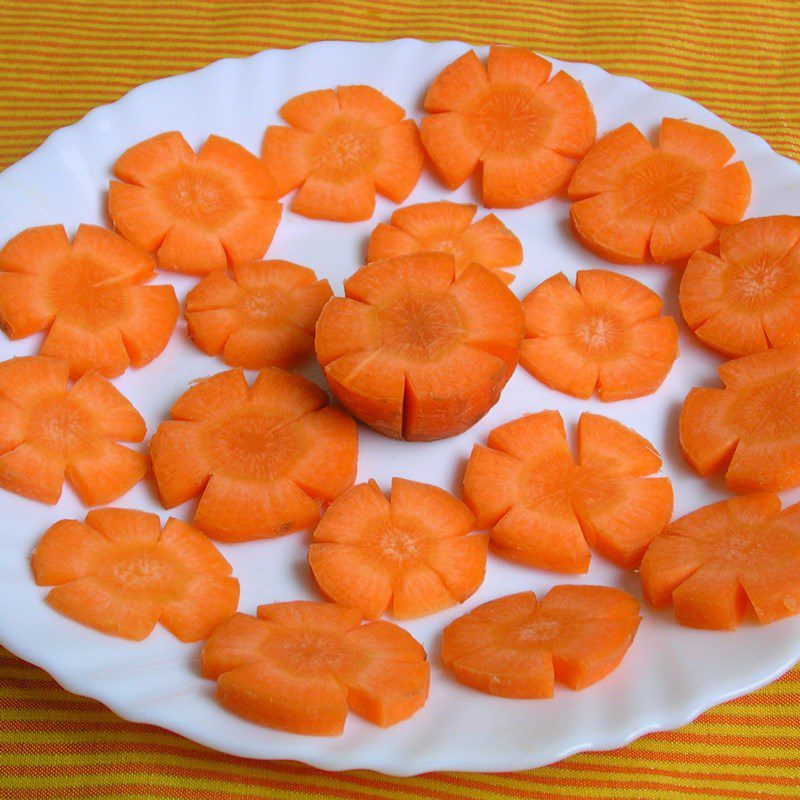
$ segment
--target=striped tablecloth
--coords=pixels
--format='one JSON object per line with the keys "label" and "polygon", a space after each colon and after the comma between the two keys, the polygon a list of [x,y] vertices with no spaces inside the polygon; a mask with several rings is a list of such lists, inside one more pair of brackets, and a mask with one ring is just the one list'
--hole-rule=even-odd
{"label": "striped tablecloth", "polygon": [[[717,2],[626,2],[622,0],[506,0],[499,2],[412,0],[408,2],[266,2],[194,0],[69,0],[62,2],[0,0],[0,169],[34,149],[48,133],[145,81],[198,67],[216,58],[246,55],[265,48],[295,46],[314,39],[378,40],[402,36],[524,45],[562,59],[591,61],[615,73],[637,76],[655,86],[691,96],[736,125],[761,134],[781,153],[800,158],[800,4],[789,0]],[[291,763],[259,763],[213,753],[162,730],[126,723],[92,701],[67,694],[41,671],[0,649],[0,799],[39,800],[102,798],[216,800],[263,798],[435,798],[442,800],[469,798],[629,798],[633,800],[800,797],[800,668],[755,694],[716,708],[680,731],[651,735],[619,751],[576,756],[550,767],[517,774],[434,774],[401,780],[360,771],[334,775]]]}

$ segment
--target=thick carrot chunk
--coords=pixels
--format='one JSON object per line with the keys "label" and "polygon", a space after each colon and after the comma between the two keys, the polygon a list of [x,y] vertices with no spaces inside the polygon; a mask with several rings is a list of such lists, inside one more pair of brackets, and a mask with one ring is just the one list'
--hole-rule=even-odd
{"label": "thick carrot chunk", "polygon": [[281,115],[291,127],[271,126],[267,128],[262,145],[262,156],[278,188],[280,196],[299,188],[291,207],[294,212],[312,218],[345,221],[367,220],[374,211],[376,192],[398,203],[405,199],[417,183],[423,167],[424,154],[416,124],[405,117],[405,111],[373,87],[358,85],[309,92],[291,99],[281,109]]}
{"label": "thick carrot chunk", "polygon": [[680,284],[680,305],[686,322],[704,343],[725,355],[736,357],[792,343],[800,339],[800,217],[775,216],[747,220],[721,231],[719,239],[719,257],[700,250],[690,258]]}
{"label": "thick carrot chunk", "polygon": [[178,399],[171,409],[172,419],[161,423],[150,444],[153,469],[162,503],[167,509],[201,494],[194,523],[213,538],[230,542],[278,536],[315,525],[322,505],[327,505],[354,482],[357,457],[357,435],[355,423],[341,411],[328,407],[326,394],[311,381],[276,368],[263,369],[250,388],[241,369],[233,369],[199,381]]}
{"label": "thick carrot chunk", "polygon": [[585,155],[595,140],[596,124],[591,104],[581,84],[565,73],[559,72],[549,80],[551,67],[549,62],[526,49],[492,46],[485,69],[473,51],[469,51],[444,69],[429,87],[425,100],[425,110],[430,114],[421,123],[422,142],[443,183],[450,189],[458,188],[477,168],[482,167],[482,193],[484,206],[514,208],[529,205],[565,190],[579,159]]}
{"label": "thick carrot chunk", "polygon": [[684,401],[679,423],[681,447],[688,461],[699,474],[706,475],[725,470],[728,488],[737,492],[776,491],[800,485],[800,345],[791,345],[745,356],[722,364],[718,371],[726,388],[692,388]]}
{"label": "thick carrot chunk", "polygon": [[567,193],[574,201],[570,213],[573,231],[584,245],[604,258],[620,263],[643,263],[648,260],[660,263],[683,262],[697,250],[707,249],[716,243],[720,228],[742,220],[750,199],[750,176],[741,161],[725,166],[736,151],[720,132],[681,120],[666,118],[661,123],[658,147],[654,148],[632,124],[628,123],[602,137],[584,157],[571,179]]}
{"label": "thick carrot chunk", "polygon": [[473,223],[477,207],[470,204],[457,204],[447,200],[413,205],[398,209],[393,213],[390,224],[380,223],[374,230],[369,241],[367,257],[368,263],[383,259],[425,252],[443,252],[451,254],[455,259],[456,277],[474,262],[493,270],[507,283],[511,283],[515,276],[503,268],[517,266],[522,262],[523,254],[520,240],[492,213]]}
{"label": "thick carrot chunk", "polygon": [[0,325],[10,338],[18,339],[39,332],[47,332],[39,352],[69,362],[71,377],[76,378],[88,371],[96,371],[108,377],[119,376],[129,365],[139,367],[151,361],[164,349],[177,321],[179,309],[174,289],[168,285],[154,286],[138,285],[153,277],[153,259],[113,232],[92,225],[80,225],[71,245],[62,225],[27,229],[10,240],[0,252]]}
{"label": "thick carrot chunk", "polygon": [[217,681],[217,700],[230,711],[253,722],[293,733],[330,736],[342,733],[348,709],[384,728],[411,717],[427,701],[430,673],[423,647],[402,628],[387,622],[369,622],[362,626],[360,612],[328,603],[295,601],[258,607],[258,618],[239,613],[222,622],[204,645],[202,656],[202,675]]}
{"label": "thick carrot chunk", "polygon": [[327,280],[318,281],[312,270],[286,261],[243,262],[235,266],[233,280],[220,270],[208,275],[189,292],[186,302],[186,318],[190,335],[200,349],[208,355],[223,355],[224,362],[231,366],[257,370],[268,366],[291,367],[307,358],[313,351],[314,329],[321,310],[332,294]]}
{"label": "thick carrot chunk", "polygon": [[385,435],[410,440],[431,440],[457,435],[473,425],[493,406],[516,365],[522,333],[522,314],[516,297],[492,271],[473,263],[456,278],[454,257],[446,253],[420,253],[379,261],[362,268],[345,281],[346,298],[334,298],[322,311],[316,328],[316,353],[333,393],[354,416]]}
{"label": "thick carrot chunk", "polygon": [[661,300],[653,291],[633,279],[605,270],[587,270],[577,272],[575,289],[561,273],[544,281],[523,300],[526,328],[519,361],[531,374],[551,388],[586,400],[596,391],[602,401],[611,401],[637,397],[655,392],[666,377],[678,353],[678,333],[673,318],[660,316]]}
{"label": "thick carrot chunk", "polygon": [[581,690],[605,677],[618,666],[633,641],[640,621],[638,601],[623,590],[603,586],[561,585],[553,588],[538,602],[533,592],[523,592],[487,602],[449,624],[444,630],[442,642],[442,660],[460,682],[479,691],[510,698],[547,698],[553,695],[555,681],[575,690]]}
{"label": "thick carrot chunk", "polygon": [[145,455],[118,444],[117,440],[139,443],[145,436],[145,422],[133,407],[108,381],[94,373],[88,373],[69,387],[69,365],[65,362],[40,356],[13,359],[0,363],[0,487],[42,502],[53,504],[60,498],[65,477],[86,505],[99,505],[111,502],[126,492],[145,475],[149,461]]}
{"label": "thick carrot chunk", "polygon": [[407,618],[429,614],[462,602],[477,590],[484,578],[488,538],[480,534],[469,536],[474,524],[474,516],[462,503],[440,488],[395,477],[392,482],[391,500],[386,499],[374,481],[354,486],[333,502],[315,530],[308,555],[308,561],[318,585],[328,599],[359,610],[367,618],[377,619],[391,607],[396,617]]}
{"label": "thick carrot chunk", "polygon": [[166,132],[135,145],[120,156],[114,166],[115,180],[111,181],[109,191],[109,212],[117,232],[146,251],[157,254],[159,266],[166,270],[202,275],[241,262],[261,258],[271,242],[281,216],[277,190],[268,171],[261,160],[236,143],[218,136],[211,135],[196,155],[179,132]]}
{"label": "thick carrot chunk", "polygon": [[671,518],[673,498],[671,483],[667,477],[645,477],[661,469],[661,460],[652,445],[633,430],[609,418],[583,412],[578,423],[578,462],[570,452],[562,418],[557,411],[545,411],[521,417],[492,430],[486,447],[475,445],[468,463],[463,484],[464,501],[475,514],[478,527],[491,528],[490,546],[498,555],[539,568],[569,573],[587,572],[592,547],[620,567],[635,568],[651,540],[662,531]]}
{"label": "thick carrot chunk", "polygon": [[47,596],[47,602],[60,612],[88,626],[112,635],[138,640],[146,638],[159,621],[181,641],[190,642],[206,638],[219,623],[235,612],[239,596],[239,583],[231,574],[231,567],[206,537],[193,527],[171,518],[162,529],[157,515],[129,509],[104,508],[89,512],[84,523],[68,520],[59,521],[46,532],[34,550],[31,563],[36,584],[54,587]]}
{"label": "thick carrot chunk", "polygon": [[703,507],[675,521],[653,540],[642,562],[641,573],[645,597],[654,608],[673,603],[677,622],[688,627],[733,630],[739,625],[748,607],[752,608],[762,625],[800,612],[800,504],[781,510],[780,498],[776,494],[758,493],[729,499]]}

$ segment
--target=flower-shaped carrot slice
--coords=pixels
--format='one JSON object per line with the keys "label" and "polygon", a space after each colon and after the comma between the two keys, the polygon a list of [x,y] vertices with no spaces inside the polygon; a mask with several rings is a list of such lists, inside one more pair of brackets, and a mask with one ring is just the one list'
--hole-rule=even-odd
{"label": "flower-shaped carrot slice", "polygon": [[554,586],[539,602],[533,592],[523,592],[499,598],[481,605],[449,624],[444,630],[442,645],[442,660],[460,682],[481,692],[511,698],[552,698],[556,680],[574,690],[581,690],[605,677],[618,666],[634,639],[640,621],[638,601],[623,590],[604,586],[580,585]]}
{"label": "flower-shaped carrot slice", "polygon": [[491,528],[490,548],[499,555],[534,567],[570,573],[587,572],[591,546],[620,567],[635,568],[651,540],[662,531],[671,518],[673,495],[668,477],[646,478],[660,469],[662,461],[650,442],[617,421],[585,412],[578,421],[578,456],[576,464],[568,446],[563,421],[558,411],[541,411],[499,426],[489,433],[488,446],[474,445],[466,470],[463,487],[464,500],[476,516],[477,528]]}
{"label": "flower-shaped carrot slice", "polygon": [[153,137],[131,147],[116,161],[109,191],[109,212],[115,227],[124,237],[148,252],[156,253],[161,269],[200,275],[238,263],[262,257],[271,242],[280,219],[281,210],[275,185],[261,160],[233,141],[212,134],[196,155],[180,132],[168,132]]}
{"label": "flower-shaped carrot slice", "polygon": [[202,675],[217,680],[217,700],[230,711],[256,723],[294,733],[331,736],[342,733],[348,710],[384,728],[410,717],[427,702],[430,672],[423,647],[405,630],[387,621],[362,623],[359,611],[329,603],[294,601],[258,606],[258,618],[238,613],[220,625],[206,642],[202,655]]}
{"label": "flower-shaped carrot slice", "polygon": [[317,524],[321,505],[326,505],[354,483],[357,458],[357,429],[351,417],[329,406],[327,394],[309,380],[273,367],[261,370],[251,388],[241,369],[228,370],[197,382],[176,401],[171,410],[172,419],[161,423],[151,441],[151,459],[162,504],[168,509],[201,494],[194,523],[213,538],[229,542],[278,536]]}
{"label": "flower-shaped carrot slice", "polygon": [[680,285],[680,305],[686,322],[704,343],[726,355],[735,357],[789,344],[800,339],[800,217],[775,216],[748,220],[722,230],[719,237],[720,256],[697,250],[689,260]]}
{"label": "flower-shaped carrot slice", "polygon": [[209,355],[223,354],[224,361],[231,366],[257,370],[267,366],[289,367],[299,363],[313,353],[314,329],[321,310],[332,294],[328,280],[318,281],[312,270],[286,261],[274,260],[240,263],[233,268],[234,280],[222,271],[215,271],[204,278],[187,295],[186,312],[189,334],[201,350]]}
{"label": "flower-shaped carrot slice", "polygon": [[68,361],[73,379],[92,369],[110,378],[119,375],[130,365],[139,367],[151,361],[164,349],[177,321],[179,308],[174,289],[170,285],[140,286],[154,276],[152,258],[113,232],[93,225],[80,225],[71,245],[63,225],[30,228],[15,236],[0,251],[0,325],[12,339],[22,338],[41,331],[47,332],[39,353]]}
{"label": "flower-shaped carrot slice", "polygon": [[193,527],[171,518],[163,528],[157,515],[129,509],[103,508],[88,512],[84,524],[74,520],[60,520],[46,532],[35,548],[31,563],[36,584],[53,587],[47,595],[47,602],[64,615],[107,634],[138,640],[146,638],[159,621],[181,641],[189,642],[207,638],[217,625],[236,611],[239,595],[239,583],[231,574],[231,567],[207,538]]}
{"label": "flower-shaped carrot slice", "polygon": [[465,505],[439,487],[398,478],[392,480],[391,501],[386,499],[374,481],[354,486],[332,503],[315,530],[307,558],[316,580],[325,597],[358,610],[366,617],[376,619],[391,607],[396,618],[410,618],[432,613],[462,602],[477,590],[484,578],[487,552],[487,536],[480,534],[468,535],[473,529],[474,517]]}
{"label": "flower-shaped carrot slice", "polygon": [[375,228],[369,241],[367,259],[369,263],[382,259],[424,252],[443,252],[451,254],[455,259],[456,277],[473,261],[493,270],[507,283],[511,283],[515,276],[502,268],[517,266],[523,261],[521,241],[492,213],[477,222],[472,222],[478,207],[471,204],[460,204],[447,201],[438,201],[407,206],[396,210],[391,217],[391,224],[381,223]]}
{"label": "flower-shaped carrot slice", "polygon": [[719,365],[718,371],[725,388],[692,388],[684,401],[679,423],[681,447],[688,461],[700,475],[709,475],[726,469],[727,488],[736,492],[776,491],[800,485],[800,345],[791,345],[745,356]]}
{"label": "flower-shaped carrot slice", "polygon": [[582,85],[564,72],[559,72],[550,79],[551,63],[524,48],[491,46],[485,69],[473,51],[469,51],[445,68],[429,87],[425,100],[425,109],[430,115],[421,122],[422,142],[444,184],[451,189],[458,188],[481,164],[483,204],[488,207],[522,207],[549,197],[565,189],[578,163],[595,141],[596,123],[591,104]]}
{"label": "flower-shaped carrot slice", "polygon": [[667,376],[678,353],[678,334],[673,318],[660,316],[662,304],[660,297],[638,281],[606,270],[578,271],[575,289],[563,274],[554,275],[534,289],[522,302],[526,328],[520,356],[520,364],[548,387],[585,400],[595,391],[603,402],[643,396],[655,392]]}
{"label": "flower-shaped carrot slice", "polygon": [[703,507],[671,523],[664,532],[653,540],[641,564],[641,575],[645,597],[652,606],[661,607],[672,602],[677,622],[688,627],[710,629],[734,629],[740,624],[747,608],[752,607],[759,622],[765,624],[800,613],[800,503],[782,510],[780,498],[776,494],[759,493],[732,498]]}
{"label": "flower-shaped carrot slice", "polygon": [[288,126],[268,126],[263,142],[262,154],[281,196],[299,187],[291,207],[295,213],[312,218],[345,221],[367,220],[374,211],[376,191],[396,203],[402,202],[414,188],[422,171],[424,156],[416,124],[405,116],[405,111],[373,87],[354,85],[308,92],[292,98],[279,111]]}
{"label": "flower-shaped carrot slice", "polygon": [[0,486],[15,493],[53,505],[60,498],[65,477],[86,505],[99,505],[111,502],[126,492],[144,476],[148,467],[148,457],[116,442],[141,442],[146,432],[144,420],[123,395],[109,382],[95,373],[87,373],[69,387],[69,364],[39,355],[13,359],[0,363]]}
{"label": "flower-shaped carrot slice", "polygon": [[453,436],[469,428],[494,405],[516,365],[522,334],[523,319],[517,298],[492,271],[473,263],[456,278],[454,256],[442,253],[424,253],[384,260],[365,266],[345,281],[346,298],[333,298],[324,308],[317,325],[315,343],[317,356],[333,393],[352,414],[384,435],[411,440],[430,440]]}
{"label": "flower-shaped carrot slice", "polygon": [[586,247],[609,260],[621,263],[642,263],[649,259],[659,263],[683,261],[697,250],[711,247],[717,240],[720,227],[733,224],[742,219],[750,199],[750,176],[742,161],[726,165],[736,151],[721,132],[681,120],[665,118],[660,127],[658,148],[654,148],[634,125],[627,123],[600,139],[581,162],[569,185],[569,197],[575,200],[570,213],[573,230]]}

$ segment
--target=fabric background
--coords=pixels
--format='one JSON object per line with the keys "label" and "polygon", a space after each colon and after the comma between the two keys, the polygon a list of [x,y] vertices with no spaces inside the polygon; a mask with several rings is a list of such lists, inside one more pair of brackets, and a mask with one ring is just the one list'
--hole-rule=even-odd
{"label": "fabric background", "polygon": [[[559,58],[593,62],[613,72],[638,77],[659,88],[682,93],[702,103],[732,123],[762,135],[780,153],[800,158],[800,3],[783,0],[767,2],[667,2],[611,0],[514,0],[495,2],[412,0],[408,2],[249,2],[242,0],[163,2],[117,0],[50,2],[0,1],[0,169],[35,148],[48,133],[143,82],[201,66],[217,58],[247,55],[264,48],[296,46],[315,39],[379,40],[403,36],[523,45]],[[682,800],[686,798],[771,798],[800,796],[800,668],[757,693],[714,709],[679,731],[653,734],[619,751],[580,755],[546,768],[515,774],[432,774],[410,779],[389,778],[366,772],[326,773],[292,763],[261,763],[215,754],[167,732],[124,722],[93,701],[68,694],[40,670],[0,649],[0,796],[5,800],[41,800],[102,798],[216,800],[263,798],[434,798],[444,800],[467,798],[630,798],[634,800]]]}

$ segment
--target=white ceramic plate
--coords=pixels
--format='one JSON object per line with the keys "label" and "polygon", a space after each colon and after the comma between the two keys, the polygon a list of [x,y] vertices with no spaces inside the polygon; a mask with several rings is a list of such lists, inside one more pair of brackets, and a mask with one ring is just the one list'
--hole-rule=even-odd
{"label": "white ceramic plate", "polygon": [[[670,614],[646,611],[637,638],[618,671],[580,694],[558,687],[554,699],[527,701],[492,698],[460,686],[441,667],[438,656],[440,632],[449,621],[476,605],[503,594],[531,588],[540,593],[562,582],[613,584],[640,596],[639,579],[594,555],[589,575],[574,577],[532,570],[490,557],[485,583],[465,605],[404,625],[426,646],[434,670],[428,705],[409,720],[383,731],[352,715],[341,738],[304,737],[262,729],[227,713],[213,700],[214,684],[198,675],[200,644],[183,645],[159,627],[145,642],[131,643],[99,634],[50,611],[30,576],[29,553],[42,532],[58,518],[83,518],[86,510],[67,488],[55,509],[3,492],[0,500],[0,641],[18,655],[46,669],[68,690],[100,700],[124,718],[158,725],[220,750],[246,757],[294,759],[327,769],[369,768],[401,776],[435,770],[515,770],[547,764],[579,751],[618,747],[647,732],[680,726],[715,704],[758,687],[785,672],[800,656],[800,616],[762,628],[747,622],[735,633],[700,632],[677,627]],[[178,129],[197,147],[210,132],[228,136],[257,153],[265,126],[279,122],[277,110],[286,99],[304,91],[341,84],[370,83],[418,117],[425,89],[438,71],[468,49],[464,43],[399,40],[377,44],[322,42],[287,51],[267,51],[242,60],[221,60],[199,71],[147,84],[50,136],[38,150],[0,174],[0,244],[27,226],[63,222],[71,234],[80,222],[105,223],[105,196],[112,163],[125,148],[160,131]],[[714,384],[717,358],[701,347],[681,323],[681,356],[655,396],[610,404],[578,401],[547,389],[519,368],[495,407],[473,429],[455,438],[430,444],[392,442],[360,426],[359,481],[374,477],[386,489],[393,474],[434,483],[456,491],[470,447],[498,424],[544,408],[559,408],[570,428],[584,409],[606,414],[634,427],[656,444],[675,487],[676,517],[724,496],[721,483],[699,479],[688,470],[679,450],[676,432],[678,408],[691,385]],[[664,116],[681,117],[719,129],[730,138],[754,179],[750,216],[800,211],[800,168],[752,134],[737,130],[694,102],[584,64],[554,62],[583,82],[595,107],[601,134],[629,120],[651,133]],[[356,224],[316,222],[285,212],[269,255],[311,266],[341,294],[341,280],[360,265],[371,227],[390,216],[394,205],[380,198],[372,221]],[[529,208],[496,213],[522,240],[526,259],[512,288],[522,297],[542,280],[561,269],[572,279],[577,268],[610,266],[575,244],[568,230],[568,203],[554,199]],[[316,597],[305,562],[308,533],[297,533],[277,540],[222,547],[242,585],[240,609],[252,613],[259,602]],[[114,381],[145,417],[151,433],[190,380],[225,369],[223,362],[204,356],[189,343],[182,321],[163,355],[140,371],[131,371]],[[647,283],[664,297],[666,312],[680,318],[677,302],[678,272],[666,267],[614,268]],[[469,186],[448,194],[427,172],[407,202],[475,199]],[[165,514],[147,480],[115,504]],[[39,339],[0,340],[0,359],[37,352]],[[171,280],[182,299],[194,280],[162,273],[157,281]],[[190,502],[172,513],[190,520],[195,506]],[[323,384],[319,369],[308,367],[306,374]]]}

